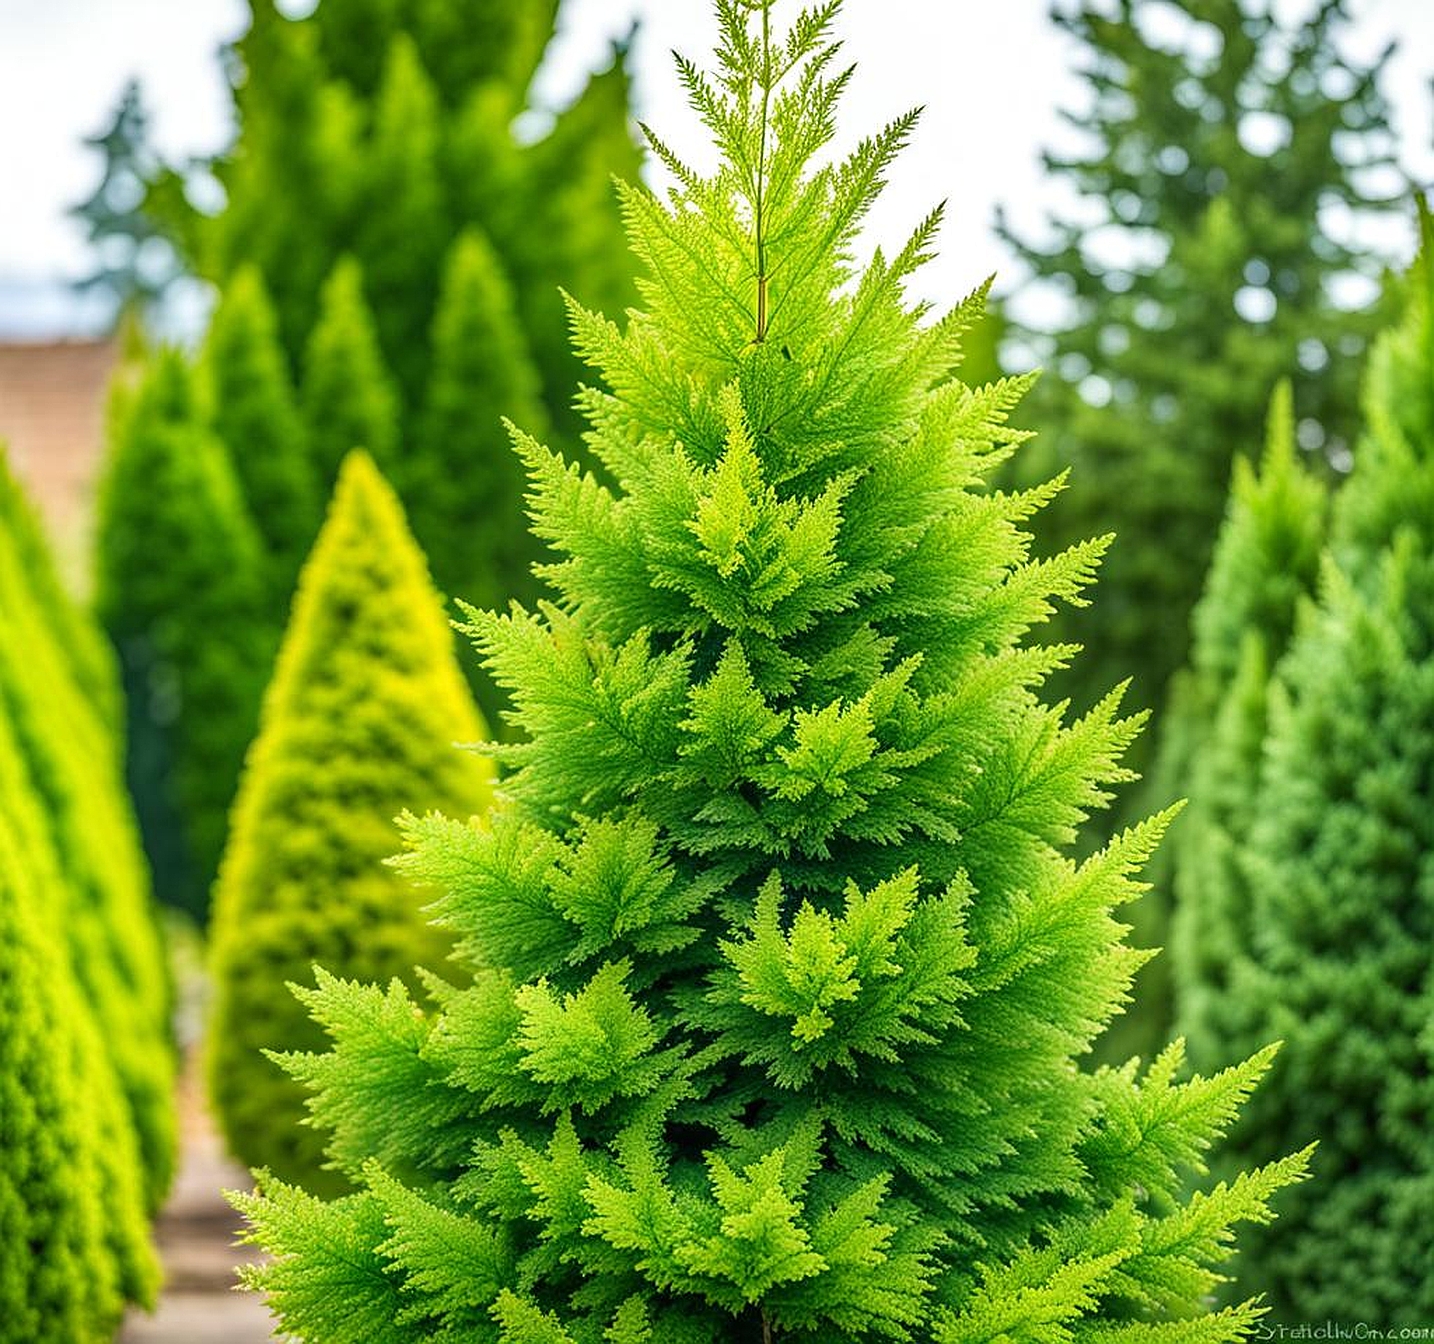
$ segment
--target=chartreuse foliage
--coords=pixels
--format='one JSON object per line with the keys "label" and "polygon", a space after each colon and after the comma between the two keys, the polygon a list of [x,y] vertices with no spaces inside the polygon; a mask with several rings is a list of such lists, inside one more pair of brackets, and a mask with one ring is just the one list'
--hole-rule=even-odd
{"label": "chartreuse foliage", "polygon": [[0,458],[0,720],[4,720],[9,790],[36,834],[23,842],[26,851],[40,845],[51,868],[35,890],[55,931],[80,1003],[101,1022],[132,1150],[138,1143],[137,1181],[150,1208],[157,1207],[173,1171],[175,1136],[171,1099],[174,1065],[168,1029],[169,983],[137,832],[124,792],[119,747],[105,707],[115,699],[113,687],[95,685],[107,665],[96,649],[102,638],[55,582],[52,561],[27,503]]}
{"label": "chartreuse foliage", "polygon": [[160,899],[202,916],[207,908],[242,760],[257,723],[258,705],[277,637],[264,604],[268,576],[262,546],[222,443],[201,424],[189,368],[180,353],[167,350],[154,359],[117,419],[98,505],[96,607],[120,658],[129,709],[127,769]]}
{"label": "chartreuse foliage", "polygon": [[858,226],[913,121],[905,116],[822,168],[842,88],[825,3],[775,36],[769,4],[721,0],[718,75],[681,63],[683,82],[723,153],[714,176],[703,178],[652,141],[679,184],[665,205],[636,187],[622,194],[644,280],[625,329],[575,304],[576,340],[602,381],[581,395],[607,486],[520,433],[537,533],[556,548],[551,606],[469,615],[469,627],[529,738],[503,748],[506,805],[485,825],[409,816],[403,871],[439,892],[434,914],[456,938],[461,974],[428,980],[425,1007],[397,980],[383,988],[324,974],[303,996],[333,1047],[286,1060],[354,1193],[330,1202],[268,1176],[239,1202],[274,1261],[249,1273],[293,1337],[327,1343],[461,1339],[479,1344],[753,1344],[770,1341],[1219,1340],[1244,1336],[1259,1308],[1205,1311],[1236,1221],[1269,1217],[1268,1197],[1302,1171],[1302,1152],[1193,1196],[1185,1184],[1269,1062],[1269,1051],[1212,1078],[1180,1082],[1178,1045],[1150,1067],[1084,1073],[1074,1064],[1117,1010],[1141,954],[1123,946],[1117,917],[1168,818],[1145,821],[1082,864],[1064,856],[1088,810],[1103,803],[1138,723],[1118,716],[1119,690],[1074,723],[1036,691],[1072,650],[1027,642],[1056,600],[1079,600],[1105,543],[1097,540],[1036,562],[1024,525],[1059,486],[1009,496],[982,488],[987,473],[1025,436],[1005,423],[1025,380],[971,389],[953,373],[983,296],[934,321],[901,294],[937,230],[934,214],[895,257],[851,262]]}
{"label": "chartreuse foliage", "polygon": [[1302,625],[1269,693],[1270,712],[1252,819],[1237,873],[1250,904],[1249,970],[1230,987],[1230,1052],[1271,1030],[1287,1036],[1287,1056],[1240,1132],[1240,1153],[1246,1158],[1278,1149],[1293,1133],[1319,1135],[1319,1196],[1295,1199],[1284,1227],[1255,1236],[1242,1262],[1242,1283],[1266,1290],[1275,1309],[1289,1318],[1376,1322],[1382,1327],[1425,1325],[1434,1315],[1434,1277],[1430,1273],[1429,1209],[1434,1205],[1434,1029],[1434,988],[1428,955],[1434,931],[1434,474],[1434,229],[1425,215],[1423,250],[1407,282],[1402,319],[1372,352],[1365,395],[1366,429],[1350,480],[1335,500],[1331,559],[1322,576],[1319,608]]}
{"label": "chartreuse foliage", "polygon": [[488,808],[492,767],[478,756],[453,750],[454,739],[471,742],[486,735],[453,656],[453,637],[396,499],[365,455],[354,454],[346,461],[326,526],[303,573],[293,615],[234,810],[231,836],[217,889],[212,938],[215,991],[208,1062],[211,1094],[230,1147],[239,1157],[315,1187],[342,1189],[346,1182],[321,1170],[322,1139],[302,1125],[304,1090],[259,1053],[264,1047],[299,1051],[316,1047],[324,1036],[285,988],[286,981],[311,982],[314,962],[356,979],[411,977],[415,963],[439,964],[452,938],[425,921],[418,893],[380,863],[398,844],[392,818],[406,807],[437,807],[464,815]]}
{"label": "chartreuse foliage", "polygon": [[1248,998],[1235,986],[1249,974],[1249,949],[1256,933],[1242,848],[1261,809],[1258,779],[1268,715],[1269,677],[1291,640],[1298,610],[1314,593],[1327,532],[1327,489],[1297,458],[1290,386],[1282,383],[1272,401],[1263,458],[1257,471],[1243,457],[1236,460],[1230,499],[1204,594],[1195,608],[1191,666],[1178,677],[1161,753],[1160,778],[1187,789],[1191,806],[1172,840],[1172,968],[1178,1025],[1196,1068],[1217,1068],[1230,1061],[1233,1040],[1252,1040]]}

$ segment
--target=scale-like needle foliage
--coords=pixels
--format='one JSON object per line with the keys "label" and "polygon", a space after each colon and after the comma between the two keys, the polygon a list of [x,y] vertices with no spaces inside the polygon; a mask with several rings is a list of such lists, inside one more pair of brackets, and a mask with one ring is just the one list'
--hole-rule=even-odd
{"label": "scale-like needle foliage", "polygon": [[1284,1319],[1379,1323],[1380,1329],[1421,1325],[1434,1316],[1429,1209],[1434,1206],[1434,981],[1429,973],[1434,921],[1434,227],[1425,213],[1423,250],[1404,286],[1404,318],[1373,348],[1365,392],[1366,429],[1350,480],[1337,497],[1318,609],[1304,621],[1268,692],[1268,723],[1252,795],[1258,805],[1218,900],[1248,902],[1247,939],[1233,958],[1239,973],[1227,984],[1205,973],[1200,989],[1220,999],[1228,1058],[1268,1033],[1286,1037],[1287,1054],[1238,1133],[1239,1160],[1258,1160],[1299,1134],[1319,1137],[1316,1193],[1299,1192],[1278,1229],[1260,1229],[1241,1260],[1241,1283],[1264,1292]]}
{"label": "scale-like needle foliage", "polygon": [[365,455],[354,454],[346,461],[327,523],[302,576],[289,629],[264,706],[261,729],[247,760],[216,895],[212,941],[215,992],[208,1057],[211,1096],[231,1150],[246,1161],[323,1188],[342,1189],[347,1182],[322,1171],[322,1137],[302,1125],[304,1091],[259,1053],[264,1049],[303,1050],[319,1046],[324,1036],[284,985],[311,981],[314,962],[347,976],[384,980],[442,960],[453,940],[423,919],[421,896],[381,863],[398,842],[392,819],[405,808],[440,808],[466,815],[488,808],[492,766],[453,747],[486,735],[453,655],[453,637],[396,499]]}
{"label": "scale-like needle foliage", "polygon": [[332,1344],[464,1339],[479,1344],[862,1344],[1021,1338],[1238,1339],[1259,1308],[1205,1311],[1236,1221],[1269,1217],[1268,1197],[1302,1170],[1302,1153],[1192,1197],[1185,1184],[1267,1065],[1268,1052],[1213,1078],[1178,1082],[1179,1047],[1140,1070],[1082,1072],[1075,1063],[1118,1009],[1141,954],[1124,946],[1117,916],[1168,819],[1151,818],[1082,864],[1065,856],[1087,811],[1104,803],[1138,723],[1120,716],[1118,689],[1075,722],[1036,691],[1072,651],[1028,642],[1056,601],[1080,601],[1105,542],[1034,561],[1025,524],[1058,487],[1005,495],[983,489],[988,472],[1026,436],[1006,423],[1025,381],[970,388],[955,373],[982,294],[935,321],[901,292],[935,236],[934,214],[896,256],[853,261],[858,227],[914,121],[906,116],[825,164],[845,75],[829,38],[836,3],[798,14],[788,34],[772,34],[771,4],[721,0],[717,74],[681,63],[681,79],[723,156],[704,178],[651,141],[678,184],[665,202],[625,187],[623,204],[644,278],[625,328],[574,304],[573,331],[598,381],[580,397],[606,486],[520,432],[536,531],[560,557],[544,571],[557,600],[504,614],[469,611],[469,628],[528,738],[504,747],[506,804],[487,825],[409,817],[403,870],[440,893],[433,911],[456,937],[462,975],[428,983],[429,1008],[396,982],[384,990],[324,975],[304,999],[334,1041],[330,1052],[288,1060],[355,1193],[329,1203],[269,1177],[239,1202],[274,1261],[250,1273],[292,1336]]}

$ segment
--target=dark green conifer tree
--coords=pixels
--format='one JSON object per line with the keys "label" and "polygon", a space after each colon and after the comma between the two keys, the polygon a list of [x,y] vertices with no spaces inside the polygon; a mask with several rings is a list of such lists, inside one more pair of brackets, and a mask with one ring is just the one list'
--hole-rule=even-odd
{"label": "dark green conifer tree", "polygon": [[137,832],[124,791],[119,744],[104,706],[115,699],[113,689],[96,698],[90,678],[103,664],[92,652],[100,635],[54,582],[52,561],[27,504],[0,460],[0,701],[12,803],[38,831],[23,847],[46,850],[34,861],[54,867],[40,883],[48,915],[58,931],[79,1001],[103,1026],[107,1064],[117,1075],[135,1175],[151,1210],[158,1206],[173,1173],[176,1137],[172,1103],[174,1061],[169,1028],[169,981]]}
{"label": "dark green conifer tree", "polygon": [[1430,1273],[1429,1209],[1434,1205],[1434,992],[1429,952],[1434,932],[1434,582],[1434,228],[1425,214],[1423,249],[1405,286],[1403,318],[1371,354],[1364,403],[1367,429],[1356,450],[1354,472],[1335,500],[1331,560],[1324,569],[1318,610],[1302,625],[1272,687],[1257,802],[1237,871],[1250,892],[1248,970],[1228,990],[1244,999],[1232,1016],[1230,1052],[1271,1031],[1287,1038],[1285,1057],[1239,1134],[1242,1159],[1277,1150],[1293,1133],[1319,1135],[1317,1198],[1301,1192],[1281,1229],[1258,1229],[1241,1260],[1241,1282],[1264,1290],[1281,1319],[1377,1323],[1380,1329],[1415,1326],[1434,1317],[1434,1274]]}
{"label": "dark green conifer tree", "polygon": [[371,311],[365,297],[363,275],[359,264],[347,255],[336,264],[324,287],[319,318],[313,330],[305,356],[301,398],[314,469],[322,489],[329,490],[347,453],[362,447],[387,469],[393,466],[398,450],[400,429],[398,396],[383,360]]}
{"label": "dark green conifer tree", "polygon": [[278,341],[274,313],[258,269],[248,265],[237,271],[224,291],[208,332],[202,366],[206,378],[211,426],[226,449],[250,515],[258,532],[267,568],[269,605],[276,613],[286,610],[299,567],[318,528],[320,508],[315,474],[285,357]]}
{"label": "dark green conifer tree", "polygon": [[[127,768],[160,899],[203,917],[223,844],[228,812],[246,747],[254,733],[262,689],[274,652],[275,634],[264,604],[266,577],[262,548],[222,444],[199,423],[190,370],[177,351],[159,353],[117,424],[100,496],[97,538],[96,608],[119,654],[129,705]],[[183,843],[177,852],[165,846],[176,834]]]}
{"label": "dark green conifer tree", "polygon": [[1027,360],[1048,367],[1029,409],[1042,444],[1025,465],[1032,481],[1071,463],[1071,487],[1050,511],[1050,535],[1057,544],[1109,529],[1118,535],[1104,571],[1101,602],[1056,626],[1088,649],[1069,683],[1077,707],[1093,702],[1117,676],[1132,676],[1135,704],[1163,706],[1169,677],[1186,662],[1191,618],[1221,519],[1233,456],[1259,440],[1267,398],[1279,378],[1291,379],[1300,444],[1340,464],[1355,443],[1360,369],[1368,341],[1383,321],[1367,296],[1376,294],[1383,260],[1347,242],[1346,215],[1379,215],[1403,192],[1397,179],[1389,195],[1392,137],[1378,84],[1383,58],[1366,66],[1339,53],[1349,8],[1346,0],[1311,0],[1294,23],[1258,0],[1061,0],[1055,22],[1081,45],[1088,104],[1074,115],[1084,144],[1069,155],[1046,153],[1046,169],[1081,194],[1080,215],[1054,221],[1048,242],[1002,228],[1040,284],[1060,290],[1062,319],[1049,327],[1015,324]]}
{"label": "dark green conifer tree", "polygon": [[[1238,985],[1249,976],[1249,950],[1256,935],[1249,885],[1242,872],[1244,845],[1262,806],[1258,781],[1267,722],[1269,678],[1292,638],[1298,609],[1314,595],[1327,529],[1326,486],[1301,463],[1296,443],[1291,387],[1283,383],[1272,401],[1263,458],[1257,472],[1244,458],[1236,458],[1231,495],[1204,592],[1194,612],[1191,666],[1178,675],[1156,775],[1169,789],[1184,788],[1191,802],[1169,845],[1168,892],[1158,889],[1151,896],[1172,901],[1170,968],[1176,996],[1176,1023],[1196,1068],[1219,1069],[1232,1058],[1232,1043],[1253,1039],[1248,1002]],[[1143,1007],[1166,986],[1148,975],[1154,964],[1140,974]],[[1145,1017],[1165,1024],[1150,1005]]]}
{"label": "dark green conifer tree", "polygon": [[982,296],[935,321],[901,295],[937,229],[935,213],[896,256],[854,265],[856,230],[913,121],[902,117],[831,166],[817,167],[846,78],[833,63],[833,3],[802,13],[778,36],[767,3],[721,0],[718,76],[683,63],[683,81],[723,152],[715,175],[703,178],[653,143],[681,185],[667,205],[632,187],[623,194],[645,281],[625,328],[575,306],[577,342],[602,382],[582,397],[609,487],[522,435],[537,529],[563,557],[545,571],[558,596],[537,610],[470,614],[471,629],[529,738],[504,749],[506,803],[489,824],[410,816],[405,872],[440,891],[434,911],[458,940],[459,974],[429,980],[426,1008],[401,983],[372,987],[324,973],[302,996],[334,1047],[285,1058],[354,1193],[329,1202],[269,1177],[241,1204],[274,1260],[251,1273],[291,1337],[330,1344],[462,1338],[480,1344],[861,1344],[1091,1336],[1150,1341],[1240,1339],[1260,1315],[1255,1303],[1206,1310],[1235,1220],[1268,1218],[1267,1197],[1301,1170],[1303,1153],[1192,1197],[1185,1181],[1268,1063],[1268,1050],[1216,1078],[1177,1082],[1178,1046],[1151,1066],[1087,1073],[1074,1064],[1118,1008],[1141,954],[1124,947],[1116,918],[1167,818],[1145,822],[1081,865],[1064,855],[1139,725],[1118,715],[1119,691],[1074,723],[1036,694],[1071,649],[1027,642],[1054,602],[1080,597],[1104,543],[1033,561],[1025,525],[1055,487],[1010,496],[985,489],[986,475],[1025,436],[1005,422],[1025,381],[970,388],[953,373]]}
{"label": "dark green conifer tree", "polygon": [[239,1158],[316,1189],[341,1190],[348,1182],[322,1170],[322,1137],[302,1124],[304,1090],[261,1055],[261,1049],[315,1049],[323,1035],[285,988],[286,982],[311,982],[315,962],[339,974],[365,979],[412,978],[415,964],[439,965],[452,939],[425,921],[418,893],[381,864],[398,844],[393,819],[404,808],[441,808],[464,816],[487,809],[492,768],[478,756],[453,749],[454,740],[474,742],[486,735],[453,656],[453,637],[396,499],[366,456],[352,453],[344,465],[330,514],[302,577],[289,629],[264,706],[262,726],[247,763],[216,896],[211,953],[215,990],[208,1051],[210,1092],[230,1148]]}
{"label": "dark green conifer tree", "polygon": [[499,260],[484,235],[470,229],[455,242],[447,263],[442,294],[431,338],[432,364],[423,415],[403,460],[399,483],[414,529],[430,556],[439,591],[485,607],[500,607],[511,597],[530,599],[537,593],[530,569],[540,550],[524,524],[522,471],[510,449],[502,418],[542,427],[544,420],[535,372],[525,349],[512,297]]}

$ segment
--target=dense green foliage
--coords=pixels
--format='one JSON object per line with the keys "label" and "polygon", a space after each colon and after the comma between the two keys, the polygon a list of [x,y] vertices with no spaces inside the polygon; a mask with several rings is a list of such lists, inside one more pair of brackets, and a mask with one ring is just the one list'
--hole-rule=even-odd
{"label": "dense green foliage", "polygon": [[1242,1282],[1266,1291],[1274,1308],[1287,1318],[1416,1326],[1434,1317],[1434,1277],[1429,1272],[1429,1209],[1434,1206],[1434,1036],[1429,951],[1434,934],[1434,470],[1434,231],[1426,215],[1424,249],[1407,284],[1404,319],[1372,351],[1365,394],[1366,424],[1351,477],[1335,501],[1331,559],[1324,568],[1318,609],[1303,621],[1268,693],[1269,715],[1257,781],[1243,786],[1259,801],[1230,884],[1213,902],[1249,901],[1247,944],[1236,951],[1229,995],[1241,1000],[1215,1023],[1230,1054],[1270,1032],[1287,1038],[1285,1058],[1240,1130],[1243,1157],[1279,1150],[1292,1134],[1320,1136],[1318,1197],[1300,1191],[1279,1231],[1259,1230],[1242,1261]]}
{"label": "dense green foliage", "polygon": [[432,338],[432,366],[424,407],[399,484],[416,532],[424,538],[433,558],[434,577],[442,592],[482,607],[500,607],[511,598],[532,599],[538,589],[530,569],[541,553],[523,520],[522,483],[501,417],[508,417],[538,435],[544,422],[536,381],[515,316],[513,300],[496,255],[480,233],[469,231],[452,248]]}
{"label": "dense green foliage", "polygon": [[94,697],[95,679],[108,673],[99,636],[61,591],[36,521],[0,453],[0,1340],[5,1344],[70,1344],[111,1339],[126,1301],[151,1303],[159,1277],[144,1215],[158,1203],[172,1170],[174,1137],[169,1095],[173,1066],[167,1031],[168,988],[134,828],[124,806],[118,749],[102,706],[114,700],[113,689]]}
{"label": "dense green foliage", "polygon": [[[119,748],[107,710],[114,701],[113,668],[101,654],[102,637],[60,589],[35,519],[0,455],[0,717],[4,722],[11,809],[33,811],[38,834],[16,839],[25,852],[42,846],[33,874],[48,919],[55,923],[77,994],[103,1025],[106,1047],[120,1085],[132,1149],[137,1139],[140,1161],[135,1175],[150,1207],[157,1207],[173,1172],[175,1136],[171,1099],[174,1063],[168,1037],[169,984],[136,828],[124,793]],[[41,863],[53,865],[54,873],[38,874]]]}
{"label": "dense green foliage", "polygon": [[231,1150],[245,1161],[327,1190],[346,1183],[321,1171],[321,1137],[303,1126],[303,1090],[260,1053],[264,1049],[299,1050],[317,1047],[323,1035],[285,988],[286,982],[309,982],[315,962],[340,975],[383,980],[412,976],[415,963],[439,964],[452,940],[423,919],[419,894],[380,864],[399,844],[392,819],[405,808],[439,808],[465,815],[487,809],[492,768],[482,758],[452,749],[454,740],[473,742],[486,735],[453,656],[453,637],[396,500],[366,456],[353,454],[343,468],[330,515],[301,579],[290,626],[265,703],[261,730],[247,763],[216,895],[211,951],[215,990],[208,1053],[210,1091]]}
{"label": "dense green foliage", "polygon": [[317,532],[320,510],[316,477],[270,303],[260,273],[247,266],[236,273],[225,290],[209,327],[202,365],[207,384],[209,423],[225,448],[259,538],[267,571],[268,606],[278,613],[286,610],[298,570]]}
{"label": "dense green foliage", "polygon": [[1269,1050],[1214,1078],[1177,1082],[1178,1046],[1150,1066],[1087,1073],[1074,1065],[1118,1008],[1141,954],[1124,946],[1116,917],[1167,820],[1156,816],[1081,864],[1064,855],[1139,725],[1118,715],[1118,690],[1074,723],[1036,692],[1072,650],[1027,642],[1028,632],[1089,582],[1102,542],[1033,561],[1024,525],[1056,488],[1004,495],[983,488],[991,469],[1026,436],[1005,423],[1025,381],[970,388],[953,373],[982,295],[936,321],[901,295],[938,226],[933,214],[896,257],[853,263],[857,228],[913,121],[902,117],[832,166],[817,168],[845,81],[827,39],[836,4],[802,14],[778,37],[767,4],[719,0],[721,70],[714,80],[684,62],[683,82],[723,153],[714,177],[702,177],[653,143],[680,183],[667,205],[633,187],[623,195],[644,281],[625,328],[575,305],[574,330],[601,383],[581,395],[608,486],[521,434],[538,534],[553,544],[555,603],[504,615],[470,610],[470,630],[529,736],[497,751],[511,770],[490,824],[410,816],[403,870],[438,891],[438,921],[457,938],[458,971],[426,983],[430,1000],[325,974],[302,996],[333,1047],[284,1057],[354,1194],[329,1202],[268,1176],[241,1204],[274,1261],[249,1272],[292,1337],[333,1344],[462,1339],[479,1344],[862,1344],[996,1339],[1238,1340],[1259,1317],[1253,1302],[1207,1312],[1235,1221],[1268,1218],[1267,1197],[1301,1171],[1303,1153],[1192,1196],[1187,1181],[1269,1061]]}
{"label": "dense green foliage", "polygon": [[374,321],[365,297],[362,271],[351,255],[339,259],[322,290],[319,316],[306,349],[301,394],[315,474],[327,491],[336,480],[340,464],[351,450],[361,447],[389,470],[395,465],[400,435],[399,401],[379,348]]}
{"label": "dense green foliage", "polygon": [[428,376],[428,344],[450,241],[474,226],[490,240],[501,263],[552,419],[575,431],[570,399],[579,368],[568,350],[559,283],[588,302],[618,310],[632,297],[611,175],[635,176],[638,162],[630,128],[625,50],[587,85],[539,138],[514,135],[514,119],[529,108],[527,91],[557,20],[557,0],[485,0],[453,9],[434,0],[389,0],[323,5],[295,21],[260,0],[230,66],[238,131],[233,147],[215,166],[227,204],[212,218],[185,203],[178,178],[170,177],[152,193],[151,205],[182,240],[192,265],[223,288],[246,262],[258,267],[275,301],[283,341],[296,368],[319,316],[321,286],[342,254],[351,254],[360,266],[378,324],[384,362],[393,372],[406,415],[418,415]]}
{"label": "dense green foliage", "polygon": [[1258,780],[1268,715],[1269,677],[1290,642],[1298,610],[1314,593],[1327,532],[1327,488],[1298,461],[1290,387],[1282,383],[1272,402],[1264,454],[1258,472],[1242,457],[1236,460],[1228,509],[1216,546],[1205,591],[1195,609],[1191,666],[1177,677],[1157,775],[1187,791],[1191,805],[1172,839],[1171,971],[1176,993],[1178,1024],[1196,1068],[1219,1068],[1231,1058],[1232,1042],[1255,1039],[1246,994],[1239,986],[1249,975],[1249,950],[1255,938],[1255,915],[1243,871],[1244,846],[1262,807]]}
{"label": "dense green foliage", "polygon": [[1079,192],[1080,208],[1056,223],[1048,242],[1004,231],[1038,281],[1064,297],[1054,329],[1014,326],[1033,358],[1049,369],[1031,399],[1030,415],[1043,443],[1027,462],[1033,480],[1072,464],[1071,487],[1050,511],[1050,536],[1059,544],[1109,529],[1118,535],[1103,573],[1101,602],[1056,627],[1088,648],[1069,683],[1076,705],[1091,704],[1116,677],[1132,675],[1135,704],[1162,706],[1170,675],[1186,662],[1190,620],[1209,562],[1235,454],[1258,442],[1267,398],[1279,378],[1291,379],[1300,444],[1341,462],[1356,439],[1359,374],[1368,342],[1383,320],[1363,296],[1380,277],[1381,259],[1346,242],[1348,213],[1370,216],[1386,209],[1392,137],[1378,83],[1382,60],[1366,67],[1339,54],[1347,0],[1313,0],[1294,23],[1256,0],[1074,0],[1057,8],[1056,22],[1082,46],[1089,101],[1072,118],[1084,133],[1081,149],[1043,156],[1047,170]]}
{"label": "dense green foliage", "polygon": [[206,910],[241,763],[257,721],[258,704],[277,640],[264,604],[267,573],[261,545],[222,444],[198,420],[189,369],[179,353],[165,350],[153,359],[140,386],[121,399],[98,504],[96,609],[119,655],[127,704],[127,773],[160,899],[201,916]]}

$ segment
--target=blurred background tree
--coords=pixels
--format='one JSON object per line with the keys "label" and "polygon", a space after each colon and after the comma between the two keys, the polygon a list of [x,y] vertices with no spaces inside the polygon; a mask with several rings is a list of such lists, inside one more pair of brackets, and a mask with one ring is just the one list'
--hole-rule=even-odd
{"label": "blurred background tree", "polygon": [[[1349,16],[1346,0],[1321,0],[1297,23],[1281,22],[1261,0],[1090,0],[1053,11],[1054,22],[1082,45],[1088,104],[1065,116],[1081,135],[1079,149],[1042,155],[1048,173],[1072,187],[1076,202],[1039,237],[1022,236],[999,214],[996,228],[1030,269],[1029,289],[1009,305],[1008,366],[1046,365],[1023,421],[1040,435],[1019,468],[1022,485],[1071,469],[1068,488],[1049,510],[1050,547],[1114,531],[1093,607],[1059,615],[1058,634],[1086,646],[1063,685],[1078,707],[1090,705],[1115,682],[1131,677],[1131,705],[1163,708],[1189,647],[1192,612],[1210,564],[1234,457],[1260,444],[1267,400],[1279,379],[1291,381],[1295,441],[1321,472],[1347,471],[1356,434],[1359,381],[1367,347],[1383,321],[1379,295],[1387,260],[1365,238],[1406,199],[1379,81],[1389,51],[1367,66],[1343,57],[1339,38]],[[1140,973],[1136,1010],[1122,1018],[1103,1047],[1111,1060],[1150,1053],[1166,1038],[1170,1015],[1170,959],[1159,956]],[[1093,824],[1092,844],[1189,785],[1164,770]],[[1156,889],[1130,911],[1137,945],[1167,943],[1170,869],[1162,861],[1152,874]],[[1162,734],[1183,731],[1179,710],[1159,716],[1157,730],[1132,753],[1133,768],[1149,773]]]}
{"label": "blurred background tree", "polygon": [[101,179],[92,193],[68,212],[81,223],[95,259],[95,269],[74,283],[80,295],[101,294],[109,306],[112,322],[127,312],[142,316],[156,306],[181,271],[176,251],[144,207],[148,184],[160,170],[160,162],[150,142],[149,121],[137,80],[127,81],[106,131],[83,141],[103,157]]}
{"label": "blurred background tree", "polygon": [[1033,478],[1071,466],[1070,488],[1050,509],[1051,546],[1114,530],[1117,538],[1102,569],[1099,603],[1063,619],[1063,634],[1087,646],[1068,684],[1078,706],[1092,702],[1114,682],[1133,675],[1132,703],[1159,707],[1172,672],[1186,660],[1191,611],[1201,589],[1225,500],[1232,458],[1260,443],[1266,404],[1280,377],[1292,380],[1298,442],[1309,453],[1345,470],[1355,435],[1359,378],[1368,342],[1381,323],[1377,297],[1386,259],[1355,239],[1355,231],[1406,198],[1401,179],[1391,181],[1392,137],[1378,79],[1388,53],[1366,67],[1339,54],[1346,0],[1321,0],[1298,24],[1280,23],[1260,0],[1091,0],[1054,10],[1054,21],[1082,45],[1089,104],[1066,118],[1081,132],[1082,149],[1042,156],[1048,172],[1070,184],[1080,201],[1041,238],[1024,237],[998,217],[998,230],[1024,261],[1056,315],[1044,323],[1030,316],[1032,293],[1010,311],[1012,341],[1047,370],[1032,396],[1026,422],[1041,433],[1026,469]]}

